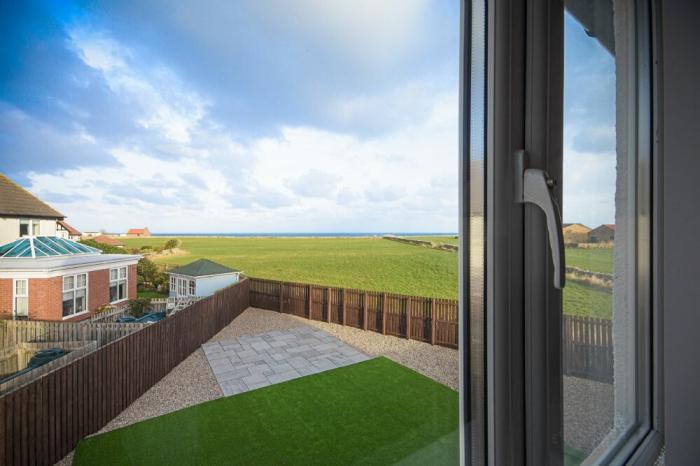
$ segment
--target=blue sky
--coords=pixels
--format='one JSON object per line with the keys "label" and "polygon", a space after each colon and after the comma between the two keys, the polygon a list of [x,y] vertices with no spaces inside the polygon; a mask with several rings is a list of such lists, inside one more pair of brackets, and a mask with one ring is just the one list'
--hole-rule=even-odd
{"label": "blue sky", "polygon": [[[248,1],[172,2],[159,0],[146,2],[3,2],[0,6],[0,25],[5,41],[0,51],[0,169],[62,211],[78,229],[121,231],[129,227],[147,225],[154,231],[206,232],[457,231],[457,161],[459,1],[439,0],[346,0]],[[568,130],[568,144],[580,154],[599,153],[602,147],[578,147],[587,140]],[[595,214],[593,222],[608,214]]]}
{"label": "blue sky", "polygon": [[604,223],[615,223],[616,146],[615,133],[616,110],[615,103],[615,58],[594,38],[589,36],[581,25],[570,15],[566,14],[565,21],[564,118],[564,167],[563,180],[564,196],[562,206],[563,221],[567,223],[581,222],[592,228]]}

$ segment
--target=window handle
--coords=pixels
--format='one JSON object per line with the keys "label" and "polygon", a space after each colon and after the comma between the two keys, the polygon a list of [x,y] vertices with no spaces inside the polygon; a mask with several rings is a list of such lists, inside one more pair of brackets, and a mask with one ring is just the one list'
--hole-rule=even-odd
{"label": "window handle", "polygon": [[515,152],[515,202],[536,204],[545,214],[552,260],[554,269],[553,284],[555,288],[562,289],[565,285],[565,264],[564,245],[561,216],[559,208],[553,193],[553,189],[556,183],[546,172],[540,169],[527,168],[527,155],[524,149]]}

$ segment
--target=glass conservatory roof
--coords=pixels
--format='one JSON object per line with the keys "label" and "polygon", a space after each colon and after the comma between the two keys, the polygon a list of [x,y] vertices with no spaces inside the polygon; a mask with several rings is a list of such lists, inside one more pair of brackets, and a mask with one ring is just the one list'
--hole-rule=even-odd
{"label": "glass conservatory roof", "polygon": [[101,254],[101,250],[70,240],[58,237],[42,236],[30,236],[21,238],[1,246],[0,247],[0,258],[34,258],[43,257],[70,256],[84,254]]}

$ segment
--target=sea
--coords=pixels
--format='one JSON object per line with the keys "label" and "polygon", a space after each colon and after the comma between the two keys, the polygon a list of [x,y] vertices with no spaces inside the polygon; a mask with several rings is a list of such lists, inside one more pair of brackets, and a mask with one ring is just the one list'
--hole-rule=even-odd
{"label": "sea", "polygon": [[190,232],[186,233],[178,232],[163,232],[159,233],[151,233],[151,236],[203,237],[328,237],[332,238],[341,237],[380,237],[385,235],[406,236],[457,236],[457,233],[445,232],[278,232],[274,233],[266,232],[240,233],[204,233]]}

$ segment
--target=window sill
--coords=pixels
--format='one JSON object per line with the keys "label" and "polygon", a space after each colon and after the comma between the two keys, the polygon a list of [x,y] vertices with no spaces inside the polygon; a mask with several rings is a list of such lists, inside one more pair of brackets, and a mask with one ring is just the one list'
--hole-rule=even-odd
{"label": "window sill", "polygon": [[130,299],[126,298],[122,298],[124,299],[113,301],[114,302],[109,302],[110,305],[115,305],[121,303],[127,302]]}
{"label": "window sill", "polygon": [[72,314],[71,315],[62,317],[62,320],[68,320],[72,319],[76,317],[82,316],[89,313],[90,312],[89,310],[85,310],[78,313]]}

